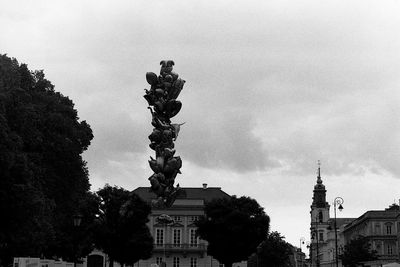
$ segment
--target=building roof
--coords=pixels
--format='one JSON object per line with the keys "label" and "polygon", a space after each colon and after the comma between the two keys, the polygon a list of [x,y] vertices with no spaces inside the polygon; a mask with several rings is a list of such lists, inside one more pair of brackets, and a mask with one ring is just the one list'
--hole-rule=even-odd
{"label": "building roof", "polygon": [[[176,199],[200,199],[205,201],[203,202],[208,202],[214,199],[223,198],[230,198],[230,195],[222,191],[220,187],[180,187],[184,190],[185,194],[179,195]],[[139,187],[132,191],[144,200],[148,202],[157,198],[155,193],[151,192],[150,187]]]}
{"label": "building roof", "polygon": [[[349,224],[356,219],[358,218],[336,218],[336,224],[337,228],[339,228],[345,225]],[[329,223],[333,229],[334,226],[334,222],[335,220],[334,218],[330,218],[329,221]]]}
{"label": "building roof", "polygon": [[373,210],[365,212],[365,213],[353,221],[345,227],[345,231],[367,220],[376,219],[396,219],[397,215],[398,217],[400,213],[400,211],[396,210],[390,210],[386,209],[388,210]]}

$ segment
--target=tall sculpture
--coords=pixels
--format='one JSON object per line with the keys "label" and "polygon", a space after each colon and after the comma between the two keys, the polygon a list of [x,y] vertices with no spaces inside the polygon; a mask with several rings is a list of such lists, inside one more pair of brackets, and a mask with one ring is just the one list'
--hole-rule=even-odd
{"label": "tall sculpture", "polygon": [[186,81],[181,79],[177,73],[173,72],[174,61],[170,60],[164,60],[160,62],[161,68],[160,75],[150,72],[145,73],[147,81],[151,86],[150,90],[145,89],[145,93],[144,97],[147,101],[149,105],[149,109],[152,115],[152,124],[154,128],[152,132],[149,136],[150,142],[150,148],[155,151],[155,159],[150,156],[149,164],[154,174],[149,177],[152,191],[157,195],[158,199],[156,205],[162,207],[167,207],[171,206],[176,198],[182,191],[178,186],[174,187],[175,178],[180,171],[182,164],[181,158],[175,155],[174,142],[177,138],[182,124],[173,124],[170,119],[180,112],[182,105],[177,99]]}

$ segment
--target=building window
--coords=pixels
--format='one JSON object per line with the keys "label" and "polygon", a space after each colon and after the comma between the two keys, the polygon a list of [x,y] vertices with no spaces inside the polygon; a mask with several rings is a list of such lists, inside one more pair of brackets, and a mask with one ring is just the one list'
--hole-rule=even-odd
{"label": "building window", "polygon": [[393,234],[392,233],[392,225],[391,224],[387,224],[386,227],[386,233],[389,235]]}
{"label": "building window", "polygon": [[375,234],[379,234],[377,235],[381,234],[381,230],[380,225],[381,224],[377,223],[375,225]]}
{"label": "building window", "polygon": [[376,250],[378,254],[382,254],[381,247],[381,245],[379,244],[376,245]]}
{"label": "building window", "polygon": [[159,246],[164,244],[164,229],[162,229],[158,228],[157,230],[156,228],[156,245],[158,245]]}
{"label": "building window", "polygon": [[199,220],[199,216],[190,216],[189,218],[189,222],[195,222]]}
{"label": "building window", "polygon": [[174,221],[175,222],[181,222],[182,221],[182,217],[180,216],[172,216],[172,218]]}
{"label": "building window", "polygon": [[173,267],[179,267],[180,260],[179,257],[173,257]]}
{"label": "building window", "polygon": [[198,239],[196,235],[197,231],[196,229],[190,229],[189,232],[189,243],[190,247],[196,247],[198,244]]}
{"label": "building window", "polygon": [[197,258],[190,258],[190,267],[197,267]]}
{"label": "building window", "polygon": [[320,224],[322,221],[323,223],[323,215],[322,211],[319,211],[319,215],[318,216]]}
{"label": "building window", "polygon": [[344,250],[342,245],[340,245],[338,249],[338,254],[341,255],[343,254]]}
{"label": "building window", "polygon": [[313,231],[311,234],[311,239],[314,240],[316,239],[316,233]]}
{"label": "building window", "polygon": [[393,253],[393,249],[392,245],[387,245],[387,253],[388,255],[392,255]]}
{"label": "building window", "polygon": [[323,232],[319,232],[319,242],[323,241],[324,239],[324,237]]}
{"label": "building window", "polygon": [[176,246],[180,246],[181,242],[181,229],[173,229],[173,245]]}
{"label": "building window", "polygon": [[156,257],[156,263],[159,267],[161,265],[162,261],[162,257]]}

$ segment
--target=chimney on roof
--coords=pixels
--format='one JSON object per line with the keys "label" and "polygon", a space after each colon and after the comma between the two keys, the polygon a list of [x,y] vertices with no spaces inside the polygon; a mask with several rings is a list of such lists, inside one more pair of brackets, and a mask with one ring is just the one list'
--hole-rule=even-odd
{"label": "chimney on roof", "polygon": [[203,189],[207,189],[207,183],[203,183],[202,186],[203,184]]}

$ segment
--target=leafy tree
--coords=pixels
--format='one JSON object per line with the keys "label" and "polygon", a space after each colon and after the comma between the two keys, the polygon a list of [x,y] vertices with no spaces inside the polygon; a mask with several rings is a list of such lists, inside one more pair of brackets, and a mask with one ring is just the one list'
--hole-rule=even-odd
{"label": "leafy tree", "polygon": [[12,59],[4,55],[0,55],[0,212],[2,219],[0,223],[0,260],[5,264],[9,264],[12,256],[58,256],[66,258],[72,258],[71,252],[64,247],[70,244],[72,217],[74,213],[79,212],[79,206],[88,196],[89,185],[86,164],[82,159],[81,155],[88,147],[93,136],[89,125],[84,121],[80,122],[73,103],[69,98],[54,90],[54,86],[46,79],[43,71],[30,71],[25,63],[20,65],[16,59]]}
{"label": "leafy tree", "polygon": [[291,245],[285,241],[283,236],[281,236],[279,232],[274,231],[269,234],[266,240],[261,243],[257,250],[258,266],[263,267],[273,266],[274,267],[279,267],[290,266],[290,255],[293,255],[292,249],[292,245]]}
{"label": "leafy tree", "polygon": [[245,260],[255,251],[259,243],[265,239],[268,233],[270,220],[268,215],[266,215],[262,207],[258,204],[256,200],[244,196],[239,198],[233,196],[230,198],[225,198],[217,199],[205,204],[205,217],[201,218],[197,223],[198,229],[198,235],[209,243],[207,250],[209,255],[211,255],[226,266],[231,267],[234,262]]}
{"label": "leafy tree", "polygon": [[363,262],[375,260],[378,258],[376,254],[378,253],[374,250],[371,250],[371,245],[366,237],[362,236],[358,236],[357,238],[353,239],[345,245],[343,254],[340,257],[344,266],[349,267],[354,267],[358,266]]}
{"label": "leafy tree", "polygon": [[69,224],[69,230],[64,233],[67,234],[72,232],[69,237],[64,237],[70,242],[66,243],[70,246],[67,248],[64,244],[60,244],[60,248],[65,250],[69,249],[69,253],[64,254],[73,256],[68,258],[71,261],[87,255],[94,249],[94,242],[97,219],[96,215],[98,214],[100,202],[100,198],[94,193],[88,192],[85,197],[80,201],[79,206],[79,211],[78,215],[81,215],[81,222],[79,226],[74,226],[72,221]]}
{"label": "leafy tree", "polygon": [[108,185],[106,185],[96,193],[101,198],[100,211],[96,233],[96,246],[104,251],[110,258],[110,266],[113,266],[113,262],[116,261],[122,264],[128,264],[132,265],[140,259],[147,259],[151,257],[153,246],[153,239],[147,226],[148,217],[151,212],[151,207],[136,195],[122,188]]}

